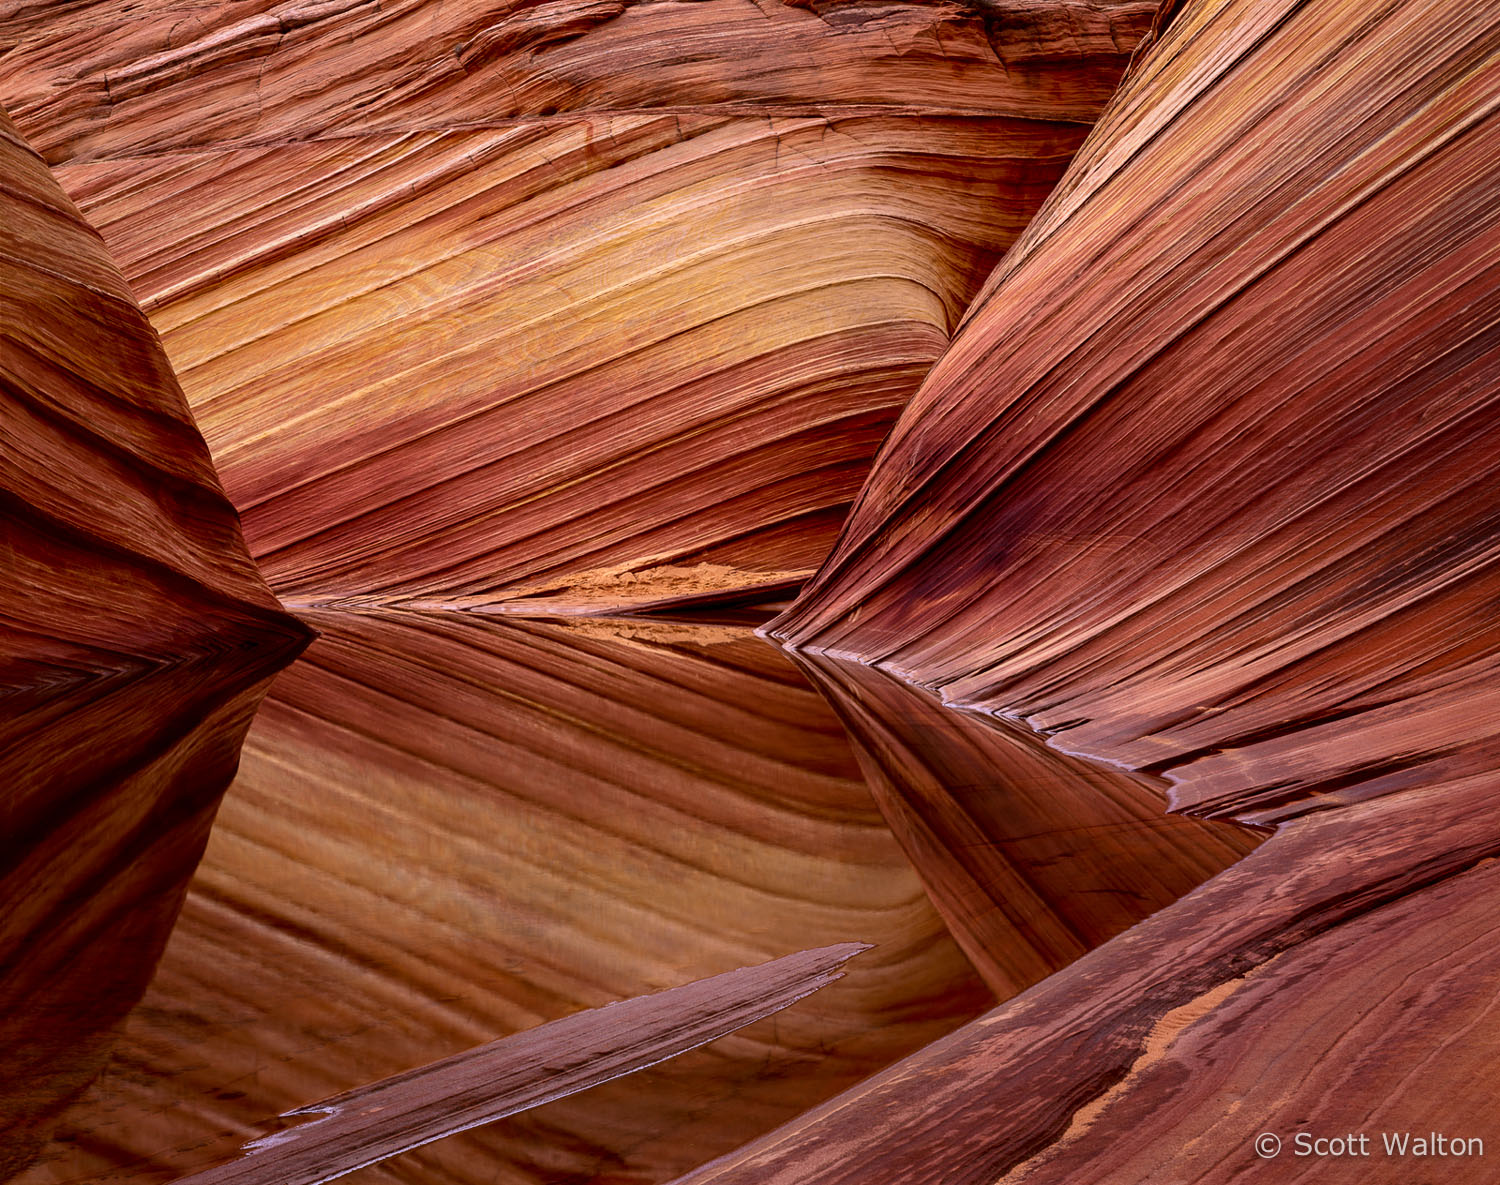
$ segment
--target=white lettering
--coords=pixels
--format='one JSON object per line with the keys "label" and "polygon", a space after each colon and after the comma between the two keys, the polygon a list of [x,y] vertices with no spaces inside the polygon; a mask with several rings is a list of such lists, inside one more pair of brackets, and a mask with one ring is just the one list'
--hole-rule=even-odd
{"label": "white lettering", "polygon": [[1381,1132],[1381,1139],[1386,1156],[1443,1157],[1484,1156],[1483,1139],[1476,1137],[1450,1137],[1442,1133],[1430,1132],[1425,1135],[1414,1135],[1409,1132]]}

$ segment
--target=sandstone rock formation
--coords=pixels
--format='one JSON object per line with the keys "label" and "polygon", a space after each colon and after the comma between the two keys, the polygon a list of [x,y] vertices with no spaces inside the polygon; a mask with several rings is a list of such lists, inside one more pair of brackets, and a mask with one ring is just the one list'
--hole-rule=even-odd
{"label": "sandstone rock formation", "polygon": [[1116,82],[1155,8],[1141,0],[999,6],[839,3],[804,9],[766,0],[693,3],[254,2],[206,9],[97,3],[15,13],[1,95],[107,240],[159,329],[270,584],[291,601],[474,605],[514,599],[620,607],[673,595],[781,587],[806,578],[825,554],[879,442],[981,282],[1051,188]]}
{"label": "sandstone rock formation", "polygon": [[0,396],[4,401],[4,452],[0,454],[5,558],[0,584],[5,610],[0,622],[0,689],[36,696],[70,684],[228,650],[283,646],[306,633],[280,610],[244,549],[234,507],[226,500],[159,342],[97,234],[81,217],[43,163],[0,112],[0,348]]}
{"label": "sandstone rock formation", "polygon": [[1488,8],[1437,1],[1394,5],[1374,16],[1329,3],[1240,1],[1191,4],[1121,92],[1048,205],[987,283],[954,342],[899,421],[829,564],[774,631],[800,646],[866,659],[941,691],[946,700],[1025,720],[1060,747],[1169,777],[1175,805],[1194,813],[1266,822],[1496,764],[1499,721],[1492,605],[1499,587],[1500,285],[1499,23]]}
{"label": "sandstone rock formation", "polygon": [[235,513],[224,495],[155,335],[94,230],[83,221],[47,169],[0,112],[0,528],[0,1062],[0,1177],[10,1177],[40,1148],[58,1114],[105,1063],[114,1026],[139,998],[155,966],[208,833],[218,797],[233,776],[240,741],[267,679],[305,643],[307,630],[280,610],[245,551]]}
{"label": "sandstone rock formation", "polygon": [[[1253,853],[1197,891],[984,1017],[832,1102],[682,1182],[709,1184],[895,1181],[929,1183],[1230,1181],[1289,1167],[1263,1163],[1253,1143],[1263,1133],[1285,1140],[1287,1160],[1318,1182],[1408,1182],[1416,1162],[1384,1157],[1291,1161],[1295,1132],[1433,1131],[1488,1138],[1494,1114],[1484,1087],[1500,1036],[1493,935],[1498,921],[1494,856],[1500,852],[1492,776],[1447,782],[1296,819]],[[1438,1165],[1442,1179],[1479,1184],[1489,1173],[1482,1160]]]}
{"label": "sandstone rock formation", "polygon": [[245,664],[202,662],[49,694],[42,709],[27,710],[7,699],[0,732],[0,971],[0,1179],[9,1180],[41,1151],[61,1115],[105,1066],[122,1022],[150,983],[212,826],[220,797],[234,776],[241,742],[270,675],[263,664]]}
{"label": "sandstone rock formation", "polygon": [[845,724],[873,795],[956,940],[1000,1000],[1008,999],[1165,906],[1254,849],[1259,840],[1238,828],[1165,815],[1165,795],[1157,780],[1058,754],[1027,730],[989,717],[947,709],[930,696],[870,667],[807,656],[801,664]]}
{"label": "sandstone rock formation", "polygon": [[[1257,1134],[1430,1131],[1488,1136],[1491,1110],[1478,1085],[1500,1044],[1493,960],[1495,823],[1495,491],[1500,223],[1500,23],[1492,12],[1438,1],[1360,11],[1330,2],[1191,3],[1126,84],[1043,212],[999,268],[887,442],[835,554],[775,631],[811,649],[877,663],[963,704],[1022,719],[1059,746],[1172,779],[1174,804],[1193,813],[1282,824],[1273,839],[1212,882],[940,1044],[699,1175],[692,1182],[823,1182],[885,1179],[915,1182],[1229,1181],[1257,1172]],[[1385,1156],[1300,1162],[1296,1169],[1317,1182],[1409,1181],[1413,1163]],[[1482,1164],[1444,1161],[1444,1180],[1486,1181]]]}
{"label": "sandstone rock formation", "polygon": [[864,787],[835,717],[786,660],[743,628],[500,623],[470,613],[309,613],[321,636],[275,684],[255,722],[196,880],[145,1004],[126,1024],[116,1060],[75,1112],[74,1126],[17,1185],[82,1179],[162,1183],[231,1159],[278,1114],[570,1014],[808,948],[852,940],[877,944],[849,964],[844,978],[773,1018],[662,1066],[363,1170],[350,1181],[527,1183],[563,1179],[664,1181],[767,1131],[980,1013],[994,1001],[955,945]]}
{"label": "sandstone rock formation", "polygon": [[[688,1185],[1198,1185],[1291,1175],[1318,1185],[1412,1185],[1413,1161],[1384,1153],[1382,1133],[1484,1138],[1500,1154],[1487,1078],[1500,1051],[1497,602],[1500,591],[1500,14],[1464,0],[617,0],[14,0],[0,7],[0,234],[5,287],[0,596],[0,1066],[0,1180],[160,1185],[193,1174],[285,1185],[241,1144],[305,1154],[300,1181],[356,1153],[274,1133],[320,1099],[359,1100],[497,1057],[581,1025],[620,1066],[649,1061],[688,982],[829,944],[874,943],[836,984],[672,1062],[356,1170],[354,1183]],[[639,1046],[583,1010],[675,988]],[[429,1135],[490,1103],[387,1095]],[[582,1080],[574,1047],[523,1074],[528,1100]],[[1373,1156],[1296,1158],[1294,1135],[1369,1135]],[[1458,1185],[1490,1185],[1484,1159],[1420,1162]],[[788,656],[750,634],[777,603]],[[267,679],[319,629],[323,637],[280,678],[251,725]]]}
{"label": "sandstone rock formation", "polygon": [[601,1008],[579,1012],[295,1110],[283,1117],[305,1122],[249,1142],[242,1158],[183,1179],[182,1185],[256,1185],[273,1177],[284,1185],[318,1185],[459,1132],[571,1095],[698,1047],[785,1008],[840,977],[839,967],[867,946],[847,943],[803,952]]}
{"label": "sandstone rock formation", "polygon": [[1013,115],[1090,122],[1113,90],[1127,57],[1150,25],[1157,6],[1147,0],[1048,0],[1000,5],[822,0],[800,3],[673,3],[660,0],[478,0],[462,5],[423,0],[247,0],[227,7],[179,1],[65,0],[60,4],[13,0],[0,22],[0,44],[8,44],[8,101],[50,162],[128,156],[243,141],[279,141],[623,110],[784,114],[794,110],[872,107],[920,114]]}

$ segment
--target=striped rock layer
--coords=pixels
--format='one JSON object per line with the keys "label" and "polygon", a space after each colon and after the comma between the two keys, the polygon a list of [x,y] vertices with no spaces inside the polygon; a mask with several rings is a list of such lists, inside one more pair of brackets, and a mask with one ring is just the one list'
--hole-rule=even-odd
{"label": "striped rock layer", "polygon": [[0,687],[15,703],[32,703],[65,688],[207,656],[289,647],[306,635],[279,607],[245,551],[236,514],[220,485],[159,341],[101,241],[10,121],[0,111],[0,406],[4,416],[0,450],[0,605]]}
{"label": "striped rock layer", "polygon": [[[733,1155],[681,1179],[681,1185],[799,1185],[879,1181],[915,1185],[1024,1185],[1218,1183],[1301,1170],[1321,1185],[1400,1185],[1416,1175],[1479,1185],[1490,1173],[1483,1160],[1418,1160],[1383,1155],[1382,1131],[1479,1137],[1492,1157],[1494,1115],[1487,1088],[1500,1042],[1496,933],[1500,930],[1500,830],[1494,819],[1495,776],[1474,775],[1295,818],[1262,846],[1201,888],[992,1012]],[[1368,1133],[1372,1155],[1293,1159],[1297,1132],[1316,1137]],[[1280,1158],[1269,1163],[1255,1149],[1264,1134],[1284,1141]]]}
{"label": "striped rock layer", "polygon": [[854,940],[877,945],[849,963],[843,978],[770,1018],[658,1067],[361,1169],[349,1181],[507,1185],[563,1180],[657,1183],[730,1151],[978,1015],[994,1000],[948,933],[863,783],[837,720],[786,659],[741,627],[512,623],[471,615],[408,612],[308,614],[322,636],[280,677],[258,713],[205,855],[143,1006],[126,1020],[114,1063],[66,1118],[58,1139],[15,1185],[77,1181],[161,1184],[233,1159],[245,1139],[275,1132],[275,1116],[567,1015],[813,947]]}
{"label": "striped rock layer", "polygon": [[247,0],[225,5],[186,0],[9,0],[0,13],[0,49],[7,50],[6,99],[50,163],[154,154],[170,150],[507,121],[524,122],[583,112],[745,113],[755,115],[862,108],[930,114],[995,115],[1092,122],[1157,11],[1149,0],[1057,0],[1011,5],[810,0],[794,5],[764,0],[710,0],[686,5],[665,0],[477,0],[458,5],[426,0]]}
{"label": "striped rock layer", "polygon": [[942,692],[945,699],[1022,719],[1064,748],[1170,777],[1176,806],[1195,813],[1264,821],[1496,764],[1500,743],[1492,604],[1500,590],[1500,283],[1500,20],[1492,7],[1432,0],[1364,8],[1312,0],[1238,0],[1190,5],[1122,91],[1046,207],[987,284],[949,349],[895,428],[830,563],[774,631],[798,646],[869,660]]}
{"label": "striped rock layer", "polygon": [[156,968],[209,835],[220,797],[234,778],[241,742],[269,679],[265,664],[202,661],[54,693],[40,710],[0,712],[0,999],[0,1180],[11,1180],[44,1148],[60,1118],[105,1067],[125,1017],[140,1000]]}
{"label": "striped rock layer", "polygon": [[250,1142],[239,1159],[181,1179],[179,1185],[260,1185],[275,1178],[282,1185],[320,1185],[448,1136],[575,1094],[695,1049],[787,1007],[841,977],[843,963],[869,946],[848,942],[801,952],[658,992],[576,1013],[294,1110],[282,1118],[306,1121]]}
{"label": "striped rock layer", "polygon": [[827,552],[885,431],[944,347],[965,306],[1060,176],[1149,24],[1155,5],[1048,3],[993,10],[956,4],[604,3],[252,3],[207,8],[99,3],[13,10],[3,95],[111,247],[163,339],[269,583],[290,602],[474,606],[501,602],[585,610],[781,589],[807,578]]}
{"label": "striped rock layer", "polygon": [[[1357,7],[1318,0],[1206,0],[1188,6],[1119,94],[1047,207],[999,269],[887,443],[833,558],[776,631],[810,650],[862,659],[940,689],[948,700],[1022,718],[1060,746],[1172,778],[1177,805],[1200,813],[1281,822],[1271,840],[1200,888],[960,1031],[685,1181],[696,1185],[826,1185],[877,1178],[912,1185],[1221,1182],[1289,1172],[1323,1183],[1398,1183],[1437,1164],[1384,1155],[1383,1134],[1495,1138],[1485,1082],[1500,1051],[1494,666],[1496,384],[1500,22],[1492,11],[1443,0]],[[1292,1160],[1295,1138],[1368,1134],[1372,1155]],[[1488,1180],[1482,1162],[1447,1159],[1434,1170],[1455,1182]]]}
{"label": "striped rock layer", "polygon": [[240,741],[268,677],[304,644],[307,630],[280,609],[246,553],[235,512],[224,495],[157,338],[99,238],[0,111],[0,597],[0,1065],[0,1179],[10,1178],[42,1146],[59,1114],[103,1066],[118,1022],[144,992],[206,838],[218,797],[232,779]]}
{"label": "striped rock layer", "polygon": [[[1022,232],[1154,16],[1144,5],[661,4],[69,3],[0,9],[5,98],[117,254],[166,344],[275,588],[300,601],[574,610],[755,594],[795,584],[819,559],[885,425],[941,355],[886,447],[831,561],[779,630],[808,650],[862,659],[1124,766],[1117,777],[1069,761],[1046,771],[1006,732],[943,738],[873,674],[825,673],[891,829],[858,785],[832,719],[765,649],[658,625],[508,628],[452,613],[313,614],[328,636],[269,704],[145,1007],[128,1019],[119,1062],[24,1183],[166,1179],[226,1157],[265,1117],[580,1009],[830,940],[876,941],[838,986],[677,1064],[363,1171],[373,1181],[657,1180],[758,1138],[687,1179],[749,1185],[1230,1181],[1262,1171],[1255,1134],[1345,1128],[1488,1135],[1497,1014],[1492,537],[1500,21],[1460,1],[1208,0],[1190,4],[1137,68],[1038,219]],[[80,949],[149,871],[141,946],[153,958],[210,814],[130,792],[78,869],[85,911],[68,885],[21,917],[58,926],[56,945],[5,939],[34,984]],[[1213,880],[985,1015],[818,1107],[817,1102],[964,1021],[989,999],[938,918],[1001,991],[1028,984],[1129,920],[1250,846],[1191,823],[1167,853],[1147,809],[1156,774],[1196,813],[1282,823],[1277,835]],[[178,686],[169,722],[207,719],[203,773],[174,731],[139,756],[216,790],[258,687],[212,685],[201,708]],[[1077,865],[1097,877],[1100,904],[1081,909],[1047,849],[1058,797],[1103,838]],[[80,1035],[81,1056],[21,1101],[43,1120],[86,1081],[98,1034]],[[38,866],[55,870],[87,812],[35,827]],[[962,785],[974,751],[1021,783],[999,803]],[[1410,1182],[1407,1163],[1319,1165],[1327,1182]],[[144,530],[151,561],[192,568],[193,544]],[[141,863],[132,843],[161,834],[179,858]],[[140,501],[102,498],[101,522]]]}
{"label": "striped rock layer", "polygon": [[930,695],[868,666],[798,655],[799,663],[844,724],[872,794],[957,942],[1000,1000],[1011,998],[1195,888],[1255,848],[1260,840],[1238,827],[1165,814],[1165,794],[1159,780],[1060,754],[1027,729],[983,715],[952,710]]}

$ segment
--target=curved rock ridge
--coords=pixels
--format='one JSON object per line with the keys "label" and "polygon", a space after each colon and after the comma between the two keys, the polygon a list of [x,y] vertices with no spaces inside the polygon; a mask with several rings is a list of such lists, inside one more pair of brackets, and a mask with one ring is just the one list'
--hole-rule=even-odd
{"label": "curved rock ridge", "polygon": [[1153,0],[1003,0],[999,2],[846,0],[788,5],[775,0],[493,0],[253,0],[211,5],[168,0],[97,0],[58,4],[11,0],[0,11],[0,46],[7,46],[5,100],[51,164],[249,141],[279,142],[333,134],[408,131],[590,111],[825,113],[855,107],[1093,122],[1157,10]]}
{"label": "curved rock ridge", "polygon": [[119,1023],[145,990],[205,843],[219,797],[233,776],[240,742],[269,677],[305,644],[308,630],[281,610],[247,554],[235,511],[225,496],[158,340],[100,239],[0,111],[0,1067],[0,1179],[10,1179],[44,1145],[58,1116],[103,1067]]}
{"label": "curved rock ridge", "polygon": [[1367,9],[1313,0],[1219,0],[1189,5],[1118,96],[1043,211],[999,267],[890,437],[828,565],[772,631],[800,647],[861,658],[941,691],[947,701],[1023,719],[1062,748],[1168,776],[1177,809],[1261,822],[1496,765],[1500,755],[1500,701],[1492,607],[1500,590],[1500,203],[1500,17],[1493,7],[1434,0]]}
{"label": "curved rock ridge", "polygon": [[236,513],[225,497],[159,341],[96,233],[81,217],[43,163],[0,111],[0,402],[5,420],[0,445],[0,604],[0,684],[13,708],[65,685],[215,653],[239,654],[243,648],[281,649],[288,658],[306,634],[277,604],[245,550]]}
{"label": "curved rock ridge", "polygon": [[[1189,895],[978,1020],[728,1157],[682,1179],[679,1185],[842,1185],[874,1181],[919,1185],[1160,1185],[1164,1180],[1214,1185],[1301,1170],[1321,1185],[1402,1185],[1417,1176],[1476,1185],[1490,1179],[1487,1159],[1385,1156],[1381,1132],[1478,1138],[1493,1158],[1494,1108],[1486,1086],[1500,1046],[1495,935],[1500,925],[1494,775],[1474,775],[1290,820],[1256,851]],[[1319,1136],[1367,1134],[1372,1155],[1293,1158],[1297,1133]],[[1266,1135],[1283,1142],[1278,1160],[1261,1155]]]}
{"label": "curved rock ridge", "polygon": [[959,944],[1000,1000],[1010,998],[1171,903],[1256,848],[1261,838],[1239,827],[1165,814],[1165,792],[1158,780],[1058,753],[1024,727],[942,705],[935,697],[874,668],[799,654],[799,664],[845,725],[873,796]]}
{"label": "curved rock ridge", "polygon": [[19,1],[0,20],[10,47],[0,91],[109,243],[163,338],[271,586],[295,603],[619,610],[678,598],[794,588],[823,560],[883,434],[944,347],[961,312],[1060,176],[1157,11],[1143,0],[969,3],[561,0],[250,1],[219,6],[111,1],[45,7]]}
{"label": "curved rock ridge", "polygon": [[[941,689],[946,699],[1020,717],[1062,745],[1174,778],[1177,804],[1199,812],[1281,821],[1273,838],[1206,884],[951,1036],[683,1181],[683,1185],[826,1185],[880,1180],[912,1185],[1146,1185],[1240,1181],[1289,1172],[1322,1182],[1396,1185],[1427,1169],[1455,1182],[1489,1180],[1482,1159],[1385,1156],[1385,1135],[1495,1140],[1487,1081],[1500,1046],[1494,938],[1497,931],[1493,634],[1496,425],[1500,21],[1494,12],[1444,0],[1359,8],[1331,2],[1209,0],[1189,5],[1123,89],[1046,208],[999,269],[888,442],[830,564],[775,630],[811,651],[849,655]],[[1293,1160],[1297,1135],[1368,1137],[1372,1155]]]}
{"label": "curved rock ridge", "polygon": [[1052,186],[1083,135],[1079,125],[1013,119],[747,118],[647,114],[591,117],[493,130],[382,135],[64,166],[59,173],[111,245],[161,334],[265,575],[292,602],[474,607],[513,600],[611,608],[670,596],[682,571],[708,591],[801,582],[825,555],[883,433],[945,344],[967,300]]}
{"label": "curved rock ridge", "polygon": [[260,1185],[273,1177],[282,1185],[319,1185],[445,1137],[580,1092],[695,1049],[795,1003],[840,977],[842,964],[868,946],[846,943],[792,954],[655,993],[572,1014],[290,1112],[282,1118],[308,1117],[308,1122],[249,1142],[241,1158],[180,1180],[182,1185]]}
{"label": "curved rock ridge", "polygon": [[9,694],[0,715],[0,1063],[0,1179],[7,1182],[41,1152],[63,1112],[103,1068],[118,1035],[118,1025],[141,998],[155,970],[212,826],[219,798],[234,777],[241,741],[278,661],[256,653],[239,662],[217,656],[118,678],[55,687],[27,711]]}
{"label": "curved rock ridge", "polygon": [[127,1019],[114,1064],[66,1118],[58,1139],[15,1185],[69,1181],[163,1183],[229,1159],[274,1116],[565,1015],[807,948],[852,940],[877,944],[848,965],[846,976],[775,1016],[654,1069],[427,1146],[349,1177],[355,1182],[660,1182],[736,1147],[981,1013],[994,1000],[952,940],[865,788],[837,720],[784,656],[743,628],[589,620],[570,625],[496,620],[476,614],[402,612],[308,614],[322,636],[278,680],[262,707],[163,961],[142,1006]]}

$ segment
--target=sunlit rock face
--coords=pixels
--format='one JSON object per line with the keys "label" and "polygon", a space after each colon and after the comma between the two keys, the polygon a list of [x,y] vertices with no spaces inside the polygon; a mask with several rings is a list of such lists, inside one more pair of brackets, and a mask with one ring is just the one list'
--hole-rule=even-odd
{"label": "sunlit rock face", "polygon": [[1345,5],[1253,2],[1191,4],[1122,91],[1042,213],[991,277],[949,350],[901,417],[830,562],[775,632],[800,646],[857,656],[939,689],[947,700],[1023,719],[1064,749],[1167,775],[1180,809],[1264,821],[1495,765],[1500,742],[1492,607],[1500,587],[1496,526],[1500,519],[1500,286],[1500,117],[1494,105],[1500,27],[1488,6],[1410,2],[1370,16]]}
{"label": "sunlit rock face", "polygon": [[266,575],[280,594],[295,599],[474,606],[527,594],[579,603],[607,594],[626,604],[673,595],[684,576],[702,591],[801,580],[821,558],[891,418],[941,351],[968,298],[1053,183],[1083,134],[1078,125],[997,119],[678,115],[641,112],[472,131],[387,134],[64,167],[59,173],[112,243],[161,331]]}
{"label": "sunlit rock face", "polygon": [[1050,190],[1117,81],[1155,6],[1138,2],[981,7],[853,3],[803,8],[735,0],[695,4],[427,3],[251,4],[205,10],[92,4],[16,18],[3,95],[115,252],[163,339],[271,587],[291,601],[473,605],[522,597],[561,607],[628,605],[798,583],[822,560],[892,418],[942,351],[968,300]]}

